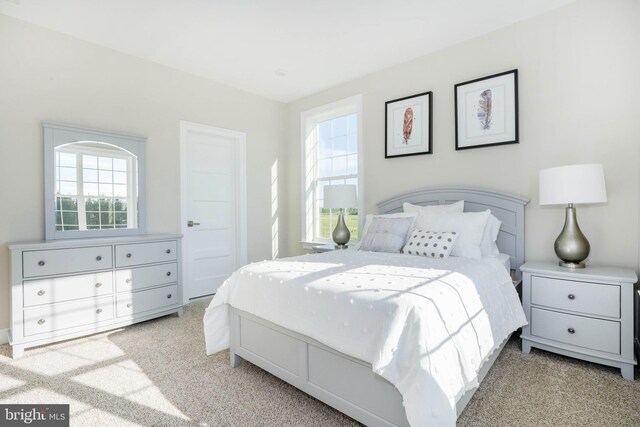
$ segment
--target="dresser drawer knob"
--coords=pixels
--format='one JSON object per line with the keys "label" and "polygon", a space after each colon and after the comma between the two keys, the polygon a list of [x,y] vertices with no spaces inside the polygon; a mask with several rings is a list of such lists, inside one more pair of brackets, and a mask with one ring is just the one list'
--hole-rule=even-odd
{"label": "dresser drawer knob", "polygon": [[171,276],[171,272],[170,271],[166,273],[167,276]]}
{"label": "dresser drawer knob", "polygon": [[131,253],[127,253],[126,256],[127,258],[131,258],[132,254]]}
{"label": "dresser drawer knob", "polygon": [[103,309],[100,308],[96,310],[96,314],[98,314],[102,313]]}
{"label": "dresser drawer knob", "polygon": [[575,329],[573,328],[568,328],[568,330],[567,330],[569,334],[573,334],[575,333]]}
{"label": "dresser drawer knob", "polygon": [[166,251],[166,254],[170,254],[171,252],[170,248],[169,250],[168,248]]}
{"label": "dresser drawer knob", "polygon": [[127,278],[126,281],[126,283],[131,283],[132,282],[132,278]]}
{"label": "dresser drawer knob", "polygon": [[101,282],[97,282],[95,285],[96,288],[100,288],[102,285],[102,283]]}
{"label": "dresser drawer knob", "polygon": [[102,257],[101,256],[97,256],[96,259],[97,261],[101,261],[102,259]]}
{"label": "dresser drawer knob", "polygon": [[45,323],[45,319],[39,319],[37,323],[39,324],[37,325],[43,325]]}
{"label": "dresser drawer knob", "polygon": [[172,298],[172,294],[170,292],[167,296],[168,299],[171,299]]}
{"label": "dresser drawer knob", "polygon": [[132,307],[132,303],[128,303],[126,306],[127,308],[131,308]]}
{"label": "dresser drawer knob", "polygon": [[37,294],[39,296],[43,296],[45,293],[45,291],[43,290],[39,290]]}
{"label": "dresser drawer knob", "polygon": [[569,294],[568,297],[569,300],[573,300],[575,299],[575,295],[573,294]]}
{"label": "dresser drawer knob", "polygon": [[39,267],[40,266],[44,266],[45,265],[45,261],[42,261],[42,260],[38,262]]}

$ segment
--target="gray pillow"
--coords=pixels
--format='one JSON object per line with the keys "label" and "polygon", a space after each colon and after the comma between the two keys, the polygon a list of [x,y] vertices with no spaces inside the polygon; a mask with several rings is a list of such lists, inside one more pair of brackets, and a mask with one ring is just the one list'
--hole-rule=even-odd
{"label": "gray pillow", "polygon": [[360,246],[360,250],[365,251],[399,253],[405,243],[413,223],[413,218],[396,218],[374,217],[366,233],[363,237]]}

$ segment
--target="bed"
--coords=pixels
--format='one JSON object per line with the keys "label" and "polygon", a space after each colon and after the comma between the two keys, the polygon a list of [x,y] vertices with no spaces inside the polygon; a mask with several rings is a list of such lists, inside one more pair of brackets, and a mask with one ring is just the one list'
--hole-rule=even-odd
{"label": "bed", "polygon": [[447,204],[465,200],[465,212],[476,212],[488,209],[502,222],[497,241],[500,252],[509,256],[510,276],[499,259],[474,260],[453,257],[443,260],[432,260],[415,256],[352,251],[337,251],[252,264],[239,270],[223,285],[207,310],[204,321],[208,355],[229,347],[231,366],[236,367],[245,359],[353,418],[370,426],[453,425],[499,354],[512,332],[526,322],[511,281],[521,279],[519,267],[524,261],[524,207],[529,200],[521,197],[479,188],[459,187],[437,187],[402,194],[378,203],[380,214],[401,212],[403,201],[422,206]]}

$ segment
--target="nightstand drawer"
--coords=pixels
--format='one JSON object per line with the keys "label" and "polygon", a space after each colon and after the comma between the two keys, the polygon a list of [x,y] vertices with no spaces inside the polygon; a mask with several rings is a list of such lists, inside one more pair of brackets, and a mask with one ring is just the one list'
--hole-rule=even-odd
{"label": "nightstand drawer", "polygon": [[572,345],[615,354],[620,354],[620,322],[603,320],[532,308],[530,321],[531,335]]}
{"label": "nightstand drawer", "polygon": [[548,278],[539,276],[531,276],[531,304],[537,305],[584,314],[620,318],[620,287],[616,285],[597,284],[585,282]]}

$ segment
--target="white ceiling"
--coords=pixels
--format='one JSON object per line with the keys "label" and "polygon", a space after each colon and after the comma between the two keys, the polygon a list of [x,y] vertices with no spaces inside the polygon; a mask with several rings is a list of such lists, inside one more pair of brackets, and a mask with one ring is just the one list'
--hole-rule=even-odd
{"label": "white ceiling", "polygon": [[257,0],[0,0],[0,13],[20,19],[123,52],[273,99],[288,102],[332,86],[411,59],[567,4],[574,0]]}

